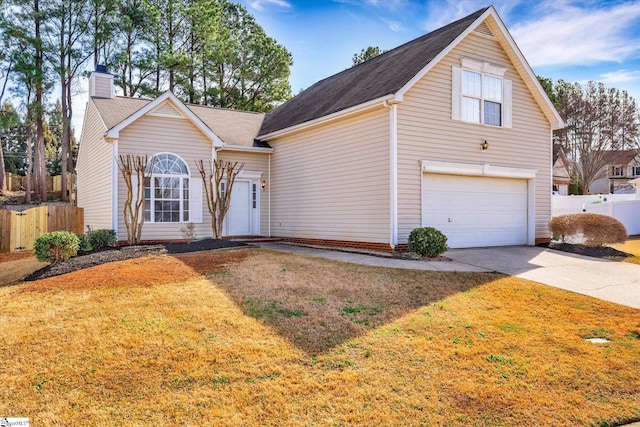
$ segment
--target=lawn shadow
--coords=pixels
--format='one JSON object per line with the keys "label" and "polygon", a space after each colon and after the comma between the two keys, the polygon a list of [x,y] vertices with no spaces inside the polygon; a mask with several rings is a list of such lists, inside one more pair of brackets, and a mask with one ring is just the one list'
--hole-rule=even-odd
{"label": "lawn shadow", "polygon": [[245,314],[262,321],[311,357],[321,354],[340,344],[393,321],[421,307],[434,303],[458,292],[464,292],[504,276],[492,273],[442,272],[409,270],[367,266],[260,249],[245,250],[175,255],[178,259],[209,278],[214,284],[223,290]]}

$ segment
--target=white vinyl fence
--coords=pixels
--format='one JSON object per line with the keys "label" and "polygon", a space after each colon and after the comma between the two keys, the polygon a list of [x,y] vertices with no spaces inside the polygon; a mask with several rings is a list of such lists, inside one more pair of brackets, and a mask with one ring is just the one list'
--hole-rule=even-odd
{"label": "white vinyl fence", "polygon": [[640,200],[636,200],[636,194],[610,194],[608,195],[568,196],[556,195],[552,195],[551,211],[552,217],[567,214],[585,212],[600,214],[614,217],[624,224],[629,235],[636,235],[640,234]]}

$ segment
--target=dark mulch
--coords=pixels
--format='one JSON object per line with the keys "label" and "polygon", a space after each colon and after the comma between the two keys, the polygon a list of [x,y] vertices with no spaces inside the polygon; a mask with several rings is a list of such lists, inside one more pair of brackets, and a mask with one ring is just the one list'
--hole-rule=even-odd
{"label": "dark mulch", "polygon": [[102,248],[102,249],[86,254],[73,257],[54,265],[45,267],[31,274],[24,279],[26,281],[32,281],[49,277],[60,275],[110,262],[126,260],[151,255],[173,254],[230,248],[235,247],[248,246],[244,243],[231,241],[223,239],[206,239],[185,243],[168,243],[153,245],[144,245]]}
{"label": "dark mulch", "polygon": [[615,249],[610,247],[602,246],[588,246],[579,244],[557,243],[553,242],[545,246],[551,249],[587,256],[605,259],[616,260],[620,260],[628,257],[632,257],[633,255]]}

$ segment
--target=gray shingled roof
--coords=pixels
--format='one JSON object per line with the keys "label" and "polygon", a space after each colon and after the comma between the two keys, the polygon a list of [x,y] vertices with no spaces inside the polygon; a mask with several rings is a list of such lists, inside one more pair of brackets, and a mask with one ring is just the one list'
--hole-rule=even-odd
{"label": "gray shingled roof", "polygon": [[484,8],[468,16],[409,42],[361,64],[348,69],[318,82],[279,107],[267,114],[258,135],[264,135],[309,121],[395,93],[399,90],[415,76],[474,22],[480,16],[489,8]]}

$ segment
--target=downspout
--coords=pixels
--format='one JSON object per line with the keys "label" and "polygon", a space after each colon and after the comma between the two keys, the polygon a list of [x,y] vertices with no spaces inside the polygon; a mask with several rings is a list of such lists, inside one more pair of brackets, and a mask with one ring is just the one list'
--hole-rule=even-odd
{"label": "downspout", "polygon": [[112,199],[112,228],[116,233],[116,238],[118,235],[118,199],[119,195],[118,188],[118,177],[120,173],[118,165],[118,140],[112,141],[113,152],[112,177]]}
{"label": "downspout", "polygon": [[398,215],[397,182],[397,153],[398,149],[397,128],[397,108],[398,100],[392,100],[388,101],[384,100],[383,104],[385,108],[389,108],[390,112],[390,246],[393,251],[398,243]]}
{"label": "downspout", "polygon": [[272,237],[271,234],[271,179],[271,153],[269,153],[268,156],[268,187],[267,185],[268,191],[268,237]]}

